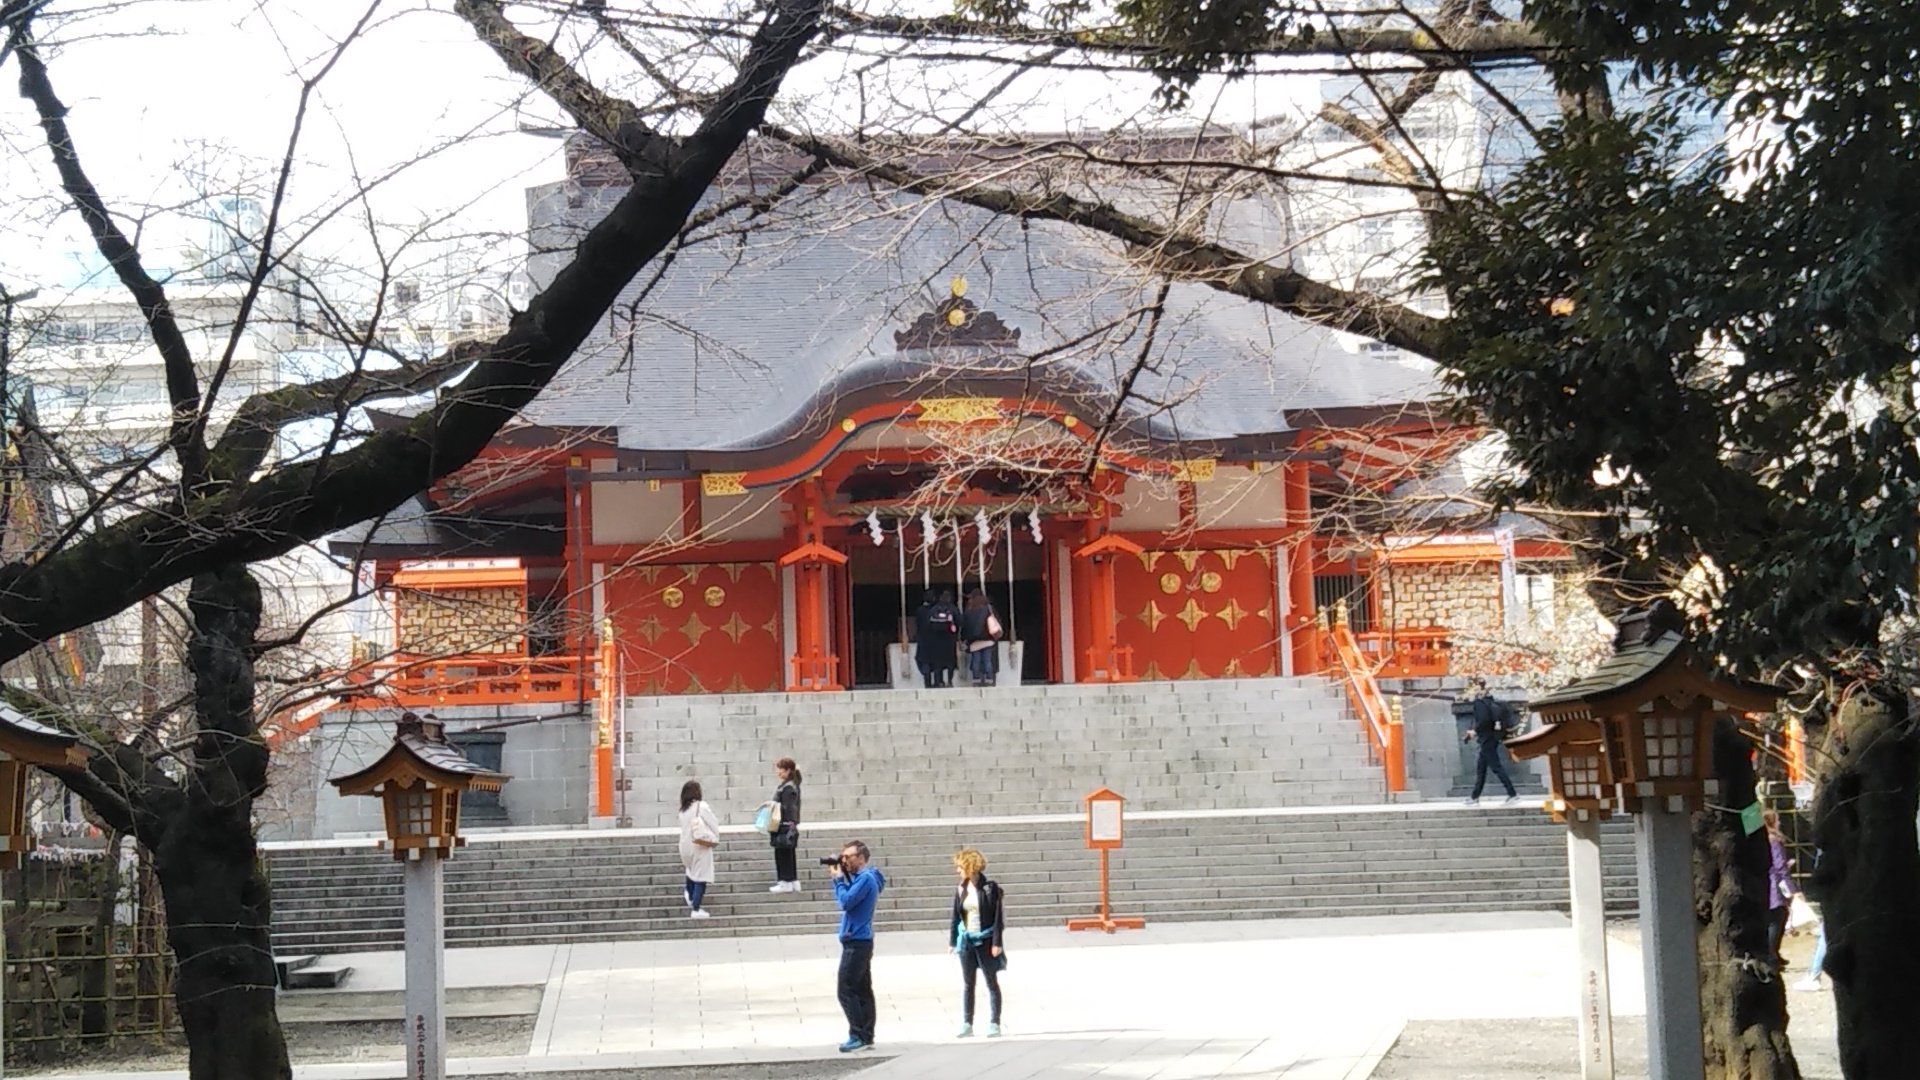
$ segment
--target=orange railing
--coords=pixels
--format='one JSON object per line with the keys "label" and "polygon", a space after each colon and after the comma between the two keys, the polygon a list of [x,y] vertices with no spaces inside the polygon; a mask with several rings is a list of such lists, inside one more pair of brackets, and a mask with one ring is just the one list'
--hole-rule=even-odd
{"label": "orange railing", "polygon": [[595,678],[598,665],[595,658],[570,655],[532,657],[511,654],[498,656],[471,656],[422,660],[398,659],[361,664],[347,674],[349,689],[344,695],[354,708],[407,708],[534,703],[577,702],[596,693]]}
{"label": "orange railing", "polygon": [[1323,651],[1332,663],[1332,672],[1340,676],[1351,707],[1361,719],[1373,758],[1384,766],[1388,792],[1398,793],[1406,790],[1406,768],[1403,721],[1388,706],[1374,679],[1372,667],[1350,627],[1342,620],[1334,623],[1325,634]]}
{"label": "orange railing", "polygon": [[843,689],[838,679],[839,656],[817,652],[809,656],[795,654],[789,656],[790,680],[787,690],[794,692],[836,691]]}
{"label": "orange railing", "polygon": [[1377,677],[1443,677],[1451,674],[1451,631],[1443,627],[1423,627],[1353,634],[1360,652],[1367,662],[1370,671]]}
{"label": "orange railing", "polygon": [[1135,680],[1133,666],[1134,650],[1132,646],[1115,646],[1108,648],[1096,646],[1084,650],[1089,674],[1086,681],[1105,682],[1130,682]]}

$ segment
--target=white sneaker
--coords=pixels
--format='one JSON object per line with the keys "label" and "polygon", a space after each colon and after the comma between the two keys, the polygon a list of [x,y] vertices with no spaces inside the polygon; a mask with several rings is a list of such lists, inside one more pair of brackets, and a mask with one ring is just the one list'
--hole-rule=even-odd
{"label": "white sneaker", "polygon": [[710,917],[710,913],[702,909],[695,909],[690,912],[689,917],[695,919],[705,919]]}
{"label": "white sneaker", "polygon": [[1815,992],[1824,989],[1821,976],[1814,975],[1799,980],[1791,984],[1791,989],[1796,991]]}
{"label": "white sneaker", "polygon": [[1465,800],[1464,805],[1469,806],[1479,806],[1480,800],[1475,797],[1470,797]]}
{"label": "white sneaker", "polygon": [[788,891],[787,883],[783,882],[777,882],[767,890],[771,893],[783,893]]}
{"label": "white sneaker", "polygon": [[1509,795],[1502,804],[1510,806],[1519,804],[1521,800],[1517,795]]}

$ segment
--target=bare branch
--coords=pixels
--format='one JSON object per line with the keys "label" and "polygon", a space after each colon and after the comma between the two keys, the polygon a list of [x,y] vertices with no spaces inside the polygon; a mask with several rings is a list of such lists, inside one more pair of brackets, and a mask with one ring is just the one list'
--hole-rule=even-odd
{"label": "bare branch", "polygon": [[760,129],[781,142],[905,191],[948,199],[1020,219],[1064,222],[1104,233],[1154,257],[1156,270],[1259,302],[1319,324],[1370,337],[1439,360],[1449,348],[1442,321],[1367,294],[1334,288],[1282,265],[1259,259],[1212,241],[1180,235],[1155,222],[1102,203],[1058,193],[1034,194],[976,184],[960,177],[929,174],[880,159],[856,146],[799,133],[767,122]]}

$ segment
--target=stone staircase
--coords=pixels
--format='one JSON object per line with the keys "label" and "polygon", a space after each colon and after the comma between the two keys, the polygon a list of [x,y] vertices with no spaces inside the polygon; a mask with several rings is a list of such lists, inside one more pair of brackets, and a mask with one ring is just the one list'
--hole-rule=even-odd
{"label": "stone staircase", "polygon": [[[769,895],[772,861],[763,835],[727,829],[719,853],[719,879],[708,893],[709,920],[686,918],[676,835],[661,830],[479,835],[446,868],[447,943],[451,946],[831,932],[838,916],[817,859],[853,837],[867,841],[890,880],[877,916],[882,930],[943,927],[952,887],[951,854],[962,846],[977,846],[990,857],[989,873],[1006,887],[1011,925],[1054,925],[1098,907],[1098,858],[1084,848],[1081,817],[950,821],[835,823],[811,812],[801,848],[803,894]],[[1411,915],[1565,908],[1567,902],[1565,832],[1534,807],[1493,808],[1430,805],[1129,815],[1126,848],[1113,859],[1115,912],[1165,921],[1346,915]],[[371,846],[269,845],[277,953],[331,953],[400,947],[403,927],[400,864]],[[1616,822],[1604,828],[1608,903],[1622,910],[1635,905],[1631,826]]]}
{"label": "stone staircase", "polygon": [[744,823],[773,790],[772,763],[782,757],[796,758],[804,775],[802,820],[879,820],[1075,813],[1084,794],[1104,785],[1125,794],[1131,811],[1374,804],[1387,801],[1382,767],[1370,762],[1359,722],[1348,714],[1340,688],[1326,680],[1275,678],[1073,686],[860,692],[852,694],[629,698],[625,814],[636,827],[676,825],[679,787],[696,778],[723,821]]}

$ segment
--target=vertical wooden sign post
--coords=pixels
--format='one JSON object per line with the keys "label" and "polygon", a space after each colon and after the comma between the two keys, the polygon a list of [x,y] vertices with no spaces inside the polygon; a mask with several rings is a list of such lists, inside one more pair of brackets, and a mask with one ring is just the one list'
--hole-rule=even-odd
{"label": "vertical wooden sign post", "polygon": [[1100,853],[1100,913],[1099,917],[1069,919],[1067,928],[1071,931],[1098,929],[1110,934],[1120,929],[1143,929],[1146,921],[1140,917],[1116,918],[1111,915],[1110,894],[1110,852],[1123,846],[1123,811],[1124,797],[1103,786],[1086,797],[1086,846]]}

